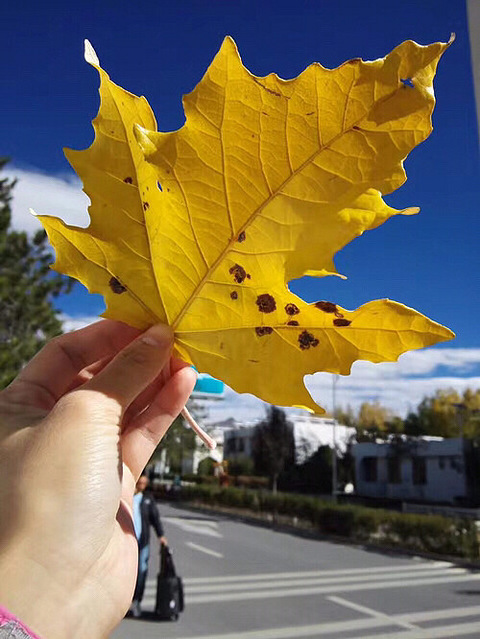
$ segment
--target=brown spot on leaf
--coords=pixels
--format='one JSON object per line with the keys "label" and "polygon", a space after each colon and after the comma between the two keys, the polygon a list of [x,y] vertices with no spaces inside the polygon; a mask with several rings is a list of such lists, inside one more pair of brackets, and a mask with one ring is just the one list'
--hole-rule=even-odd
{"label": "brown spot on leaf", "polygon": [[336,318],[338,319],[334,319],[333,322],[334,325],[339,327],[348,326],[351,324],[351,320],[346,319],[342,318]]}
{"label": "brown spot on leaf", "polygon": [[352,128],[354,129],[352,130],[357,130],[357,131],[361,130],[359,126],[354,125]]}
{"label": "brown spot on leaf", "polygon": [[236,264],[229,269],[229,273],[233,275],[234,277],[235,282],[240,283],[244,281],[247,276],[247,274],[245,270],[241,265],[237,264]]}
{"label": "brown spot on leaf", "polygon": [[305,330],[299,335],[298,340],[301,349],[304,350],[308,349],[311,347],[315,347],[318,345],[319,341],[314,335]]}
{"label": "brown spot on leaf", "polygon": [[252,363],[259,363],[259,360],[253,359],[249,359],[248,361]]}
{"label": "brown spot on leaf", "polygon": [[289,303],[285,306],[285,310],[288,315],[292,316],[300,313],[300,311],[298,307],[294,304],[293,303]]}
{"label": "brown spot on leaf", "polygon": [[287,325],[292,326],[298,326],[299,324],[299,322],[295,320],[291,320],[287,322]]}
{"label": "brown spot on leaf", "polygon": [[314,304],[316,308],[328,313],[334,313],[337,318],[343,318],[343,314],[338,310],[337,306],[333,302],[323,301],[319,301]]}
{"label": "brown spot on leaf", "polygon": [[126,291],[127,291],[127,289],[117,278],[112,276],[109,282],[109,285],[114,294],[120,294]]}
{"label": "brown spot on leaf", "polygon": [[327,313],[336,313],[337,311],[337,306],[333,302],[323,301],[319,301],[315,303],[315,307]]}
{"label": "brown spot on leaf", "polygon": [[236,291],[232,291],[230,294],[231,299],[236,300],[238,297],[238,293]]}
{"label": "brown spot on leaf", "polygon": [[261,326],[255,328],[255,331],[258,336],[262,336],[270,334],[273,332],[273,328],[269,326]]}
{"label": "brown spot on leaf", "polygon": [[246,235],[245,231],[242,231],[238,236],[237,241],[240,242],[240,243],[245,241],[246,237]]}
{"label": "brown spot on leaf", "polygon": [[266,116],[270,116],[269,115],[267,112],[263,111],[262,110],[262,114]]}
{"label": "brown spot on leaf", "polygon": [[143,210],[146,211],[147,211],[149,207],[149,203],[147,202],[143,202]]}
{"label": "brown spot on leaf", "polygon": [[128,184],[132,184],[133,182],[133,181],[132,177],[125,177],[123,181]]}
{"label": "brown spot on leaf", "polygon": [[312,115],[316,112],[312,111],[305,114],[308,115],[306,116]]}
{"label": "brown spot on leaf", "polygon": [[273,312],[276,308],[276,303],[274,297],[269,294],[262,294],[257,297],[256,303],[258,307],[260,312],[267,313]]}

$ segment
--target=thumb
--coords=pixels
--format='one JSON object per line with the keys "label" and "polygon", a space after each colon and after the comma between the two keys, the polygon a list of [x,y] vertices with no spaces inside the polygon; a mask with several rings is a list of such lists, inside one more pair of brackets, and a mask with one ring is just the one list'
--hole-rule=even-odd
{"label": "thumb", "polygon": [[160,324],[151,327],[117,354],[111,362],[100,372],[84,385],[81,389],[97,391],[117,401],[124,411],[137,396],[154,380],[169,361],[173,344],[173,331],[169,326]]}

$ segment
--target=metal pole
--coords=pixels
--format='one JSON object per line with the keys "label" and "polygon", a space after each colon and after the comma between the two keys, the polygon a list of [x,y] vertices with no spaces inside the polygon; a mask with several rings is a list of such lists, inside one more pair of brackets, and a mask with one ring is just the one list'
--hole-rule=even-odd
{"label": "metal pole", "polygon": [[334,374],[332,377],[332,395],[333,417],[333,434],[332,467],[332,499],[335,503],[337,500],[338,481],[337,476],[337,462],[336,439],[336,384],[338,380],[338,375]]}

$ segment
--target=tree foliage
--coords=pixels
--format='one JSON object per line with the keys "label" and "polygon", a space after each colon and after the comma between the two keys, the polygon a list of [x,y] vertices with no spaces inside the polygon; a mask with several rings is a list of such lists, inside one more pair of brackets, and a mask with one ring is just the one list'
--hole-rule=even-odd
{"label": "tree foliage", "polygon": [[256,426],[253,442],[253,453],[254,465],[256,474],[269,476],[272,481],[272,486],[275,491],[278,475],[288,466],[294,463],[295,448],[293,427],[286,417],[285,411],[275,406],[269,406],[266,418]]}
{"label": "tree foliage", "polygon": [[[23,231],[16,231],[11,228],[11,209],[10,205],[15,181],[4,177],[0,182],[0,365],[0,389],[10,383],[25,363],[30,360],[49,338],[56,336],[62,332],[62,324],[53,305],[53,299],[63,292],[69,292],[74,281],[50,271],[53,256],[49,250],[45,231],[39,231],[32,236]],[[8,161],[0,158],[0,171]]]}
{"label": "tree foliage", "polygon": [[434,394],[423,398],[416,410],[412,411],[403,419],[393,414],[378,402],[370,403],[365,401],[356,413],[349,407],[345,410],[340,408],[336,412],[336,418],[338,422],[356,428],[355,441],[374,441],[378,439],[388,439],[395,435],[404,435],[413,437],[428,436],[433,436],[450,438],[463,436],[472,439],[480,439],[480,389],[472,389],[468,388],[461,394],[453,389],[438,389]]}
{"label": "tree foliage", "polygon": [[162,451],[166,449],[166,465],[170,468],[170,472],[177,474],[182,474],[183,459],[192,454],[196,447],[196,442],[195,433],[184,423],[186,422],[180,414],[170,427],[157,448],[152,460],[160,459]]}
{"label": "tree foliage", "polygon": [[466,389],[462,395],[452,389],[439,389],[434,395],[424,398],[419,405],[416,412],[411,412],[404,421],[404,434],[415,436],[425,435],[447,437],[456,437],[463,436],[474,439],[480,437],[480,390]]}

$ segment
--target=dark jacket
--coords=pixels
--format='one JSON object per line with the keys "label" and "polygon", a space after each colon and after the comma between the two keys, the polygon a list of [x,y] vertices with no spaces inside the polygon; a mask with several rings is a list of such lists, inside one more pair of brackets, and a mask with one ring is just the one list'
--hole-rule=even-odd
{"label": "dark jacket", "polygon": [[142,525],[142,529],[140,538],[138,542],[140,549],[148,545],[150,540],[150,526],[153,526],[158,536],[160,537],[164,535],[164,530],[161,521],[157,505],[153,496],[149,491],[143,491],[143,497],[140,504],[140,509]]}

